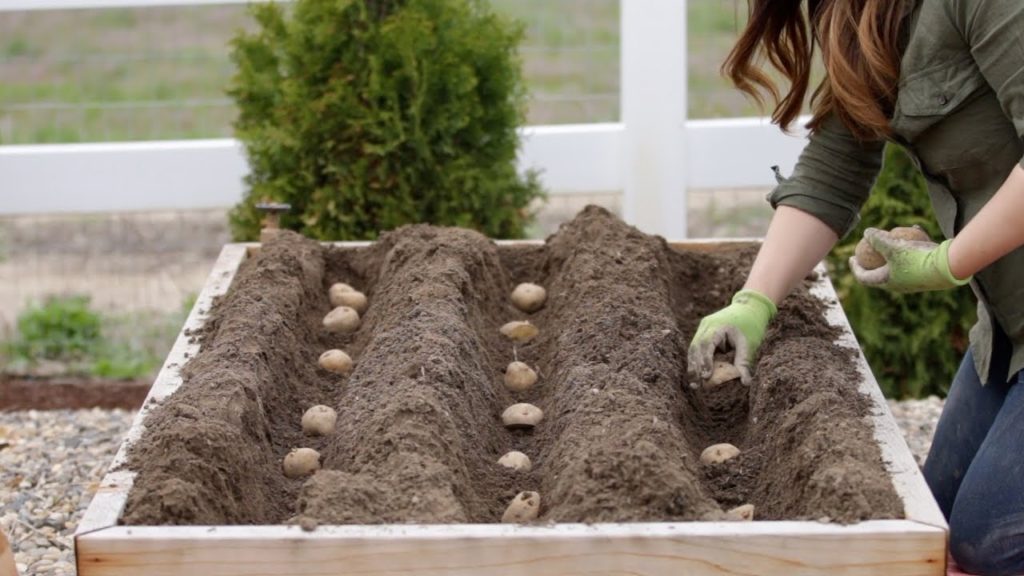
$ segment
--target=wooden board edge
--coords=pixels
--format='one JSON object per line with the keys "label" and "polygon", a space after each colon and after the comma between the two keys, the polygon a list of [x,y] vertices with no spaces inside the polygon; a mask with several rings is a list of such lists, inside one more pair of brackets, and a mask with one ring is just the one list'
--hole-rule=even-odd
{"label": "wooden board edge", "polygon": [[824,265],[820,263],[816,270],[818,277],[810,291],[827,305],[826,316],[829,323],[841,329],[842,335],[837,344],[855,350],[857,369],[860,376],[860,392],[868,396],[872,404],[871,422],[884,460],[892,478],[894,487],[904,504],[906,519],[948,531],[948,526],[893,416],[849,323]]}
{"label": "wooden board edge", "polygon": [[229,289],[240,266],[247,256],[247,246],[239,244],[227,244],[222,249],[185,323],[154,382],[143,405],[136,415],[129,429],[75,532],[75,539],[82,535],[116,525],[134,481],[135,474],[125,469],[129,447],[144,433],[146,416],[181,385],[180,369],[199,352],[200,345],[191,335],[206,323],[215,299],[225,294]]}
{"label": "wooden board edge", "polygon": [[[169,527],[113,527],[81,537],[79,576],[120,576],[137,573],[158,574],[207,573],[240,575],[262,573],[322,574],[327,573],[394,574],[410,572],[433,574],[532,574],[542,576],[591,570],[620,573],[627,569],[642,574],[757,574],[768,576],[799,574],[886,574],[894,576],[938,576],[945,573],[945,532],[910,520],[869,521],[851,526],[821,525],[811,522],[555,525],[551,526],[467,525],[401,526],[330,526],[306,533],[296,526]],[[608,562],[619,562],[614,570]]]}
{"label": "wooden board edge", "polygon": [[734,237],[736,238],[699,238],[680,240],[673,240],[667,241],[668,246],[673,249],[683,251],[693,251],[710,253],[754,247],[762,245],[763,239],[751,237],[750,238]]}
{"label": "wooden board edge", "polygon": [[[745,238],[739,237],[737,238],[698,238],[666,241],[670,248],[681,250],[692,250],[710,252],[760,245],[764,239],[753,237]],[[543,239],[521,239],[513,240],[500,239],[492,241],[499,247],[531,247],[544,246],[547,242]],[[334,248],[362,249],[370,247],[376,242],[372,241],[325,241],[323,245]],[[253,242],[235,244],[240,246],[244,246],[250,255],[258,254],[262,247],[261,243]]]}
{"label": "wooden board edge", "polygon": [[889,535],[912,534],[942,536],[946,533],[942,528],[911,520],[871,520],[850,524],[825,523],[809,521],[708,522],[701,521],[665,523],[569,523],[522,525],[494,523],[482,524],[391,524],[369,525],[321,525],[308,532],[296,525],[194,525],[141,526],[119,525],[99,529],[81,536],[93,543],[108,540],[208,540],[244,538],[267,540],[303,538],[314,539],[380,539],[385,540],[475,538],[569,538],[636,536],[728,537],[732,538],[775,536],[847,537],[869,535]]}

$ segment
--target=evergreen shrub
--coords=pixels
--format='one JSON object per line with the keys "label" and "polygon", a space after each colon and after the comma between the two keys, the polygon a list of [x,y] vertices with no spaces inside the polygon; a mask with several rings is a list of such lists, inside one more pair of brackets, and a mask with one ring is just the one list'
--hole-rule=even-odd
{"label": "evergreen shrub", "polygon": [[280,225],[318,239],[374,239],[380,231],[415,222],[472,227],[492,237],[520,238],[532,219],[530,203],[544,195],[534,174],[521,175],[516,171],[517,129],[525,120],[526,95],[517,48],[523,36],[522,26],[493,12],[486,0],[297,0],[290,4],[256,4],[252,9],[257,26],[234,37],[232,55],[237,70],[228,91],[240,110],[234,128],[247,153],[251,169],[246,196],[229,217],[236,239],[256,239],[261,220],[255,205],[264,200],[289,203],[293,208]]}

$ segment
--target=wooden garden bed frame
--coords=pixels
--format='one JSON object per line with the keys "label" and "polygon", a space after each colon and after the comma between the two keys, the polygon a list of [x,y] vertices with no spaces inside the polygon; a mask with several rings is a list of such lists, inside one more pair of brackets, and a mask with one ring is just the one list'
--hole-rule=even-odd
{"label": "wooden garden bed frame", "polygon": [[[851,526],[798,521],[711,522],[521,526],[495,524],[432,525],[322,526],[308,533],[295,526],[123,526],[118,523],[135,476],[125,468],[128,446],[142,435],[149,409],[172,394],[181,383],[180,368],[200,350],[187,334],[203,325],[214,298],[226,294],[241,263],[260,248],[258,244],[229,244],[224,247],[199,298],[110,468],[77,530],[75,540],[79,576],[219,576],[292,575],[431,576],[454,575],[477,576],[510,575],[549,576],[569,574],[706,576],[729,575],[785,576],[828,575],[938,576],[945,574],[948,527],[930,493],[862,354],[857,359],[862,391],[874,403],[870,419],[896,490],[904,503],[906,519],[862,522]],[[811,291],[828,304],[827,320],[844,331],[838,344],[860,350],[823,267],[818,267],[819,277]],[[750,244],[751,240],[695,240],[670,243],[675,249],[715,251]],[[366,247],[367,243],[335,243],[348,248]],[[504,245],[528,245],[533,242],[502,242]]]}

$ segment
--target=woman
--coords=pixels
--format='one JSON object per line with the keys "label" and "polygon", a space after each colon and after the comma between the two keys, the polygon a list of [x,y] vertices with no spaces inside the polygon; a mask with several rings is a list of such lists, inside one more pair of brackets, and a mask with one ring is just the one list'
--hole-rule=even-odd
{"label": "woman", "polygon": [[[889,262],[883,268],[869,272],[850,262],[861,283],[901,293],[951,289],[969,282],[979,298],[979,321],[971,334],[971,346],[954,381],[923,472],[950,524],[952,556],[964,569],[986,575],[1024,574],[1024,386],[1016,384],[1024,377],[1024,137],[1024,0],[808,0],[805,12],[802,0],[750,0],[750,21],[725,64],[724,70],[739,88],[757,97],[764,92],[775,101],[773,120],[786,128],[797,118],[807,95],[813,53],[819,47],[827,75],[812,96],[811,138],[790,179],[782,181],[769,198],[776,212],[746,283],[728,307],[703,319],[690,347],[689,368],[695,382],[709,377],[715,347],[733,347],[744,382],[749,383],[759,345],[779,303],[857,222],[859,210],[880,167],[885,140],[903,144],[925,174],[939,223],[947,239],[940,244],[896,240],[883,231],[869,229],[864,236]],[[788,81],[788,90],[780,91],[760,66],[767,61]]]}

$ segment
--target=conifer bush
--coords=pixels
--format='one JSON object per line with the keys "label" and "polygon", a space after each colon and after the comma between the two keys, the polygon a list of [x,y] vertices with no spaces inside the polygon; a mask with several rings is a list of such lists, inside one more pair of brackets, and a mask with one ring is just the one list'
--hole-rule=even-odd
{"label": "conifer bush", "polygon": [[543,195],[535,174],[520,175],[516,169],[517,129],[525,119],[526,96],[517,49],[523,34],[522,26],[493,12],[486,0],[297,0],[289,5],[257,4],[251,9],[258,26],[235,37],[231,54],[237,70],[228,91],[239,109],[234,131],[245,147],[251,168],[246,196],[229,216],[234,236],[239,239],[257,238],[261,219],[254,205],[265,200],[290,203],[293,210],[281,219],[282,226],[319,239],[374,239],[380,231],[415,222],[471,227],[493,237],[521,238],[532,217],[529,204]]}
{"label": "conifer bush", "polygon": [[867,227],[890,229],[899,226],[920,225],[935,241],[943,238],[933,215],[926,184],[923,177],[902,148],[891,144],[886,150],[885,163],[870,197],[863,209],[860,225],[836,247],[829,259],[831,272],[844,309],[874,373],[887,396],[897,398],[922,397],[934,394],[944,397],[968,345],[968,333],[976,318],[976,300],[969,288],[917,294],[899,295],[860,285],[851,273],[847,262]]}

